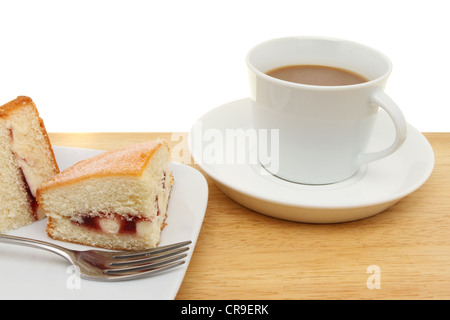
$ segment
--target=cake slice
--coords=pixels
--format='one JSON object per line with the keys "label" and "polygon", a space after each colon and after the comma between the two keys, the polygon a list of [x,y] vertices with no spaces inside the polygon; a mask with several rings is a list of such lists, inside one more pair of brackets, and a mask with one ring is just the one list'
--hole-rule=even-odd
{"label": "cake slice", "polygon": [[33,101],[28,97],[21,96],[0,107],[0,232],[5,232],[31,223],[44,217],[36,202],[36,191],[40,184],[50,179],[59,172],[53,151],[43,122]]}
{"label": "cake slice", "polygon": [[63,171],[38,189],[37,198],[38,202],[48,217],[47,233],[51,238],[71,242],[114,250],[138,250],[157,246],[164,223],[173,179],[169,166],[170,155],[167,142],[159,140],[136,144],[103,153],[90,159],[84,160]]}

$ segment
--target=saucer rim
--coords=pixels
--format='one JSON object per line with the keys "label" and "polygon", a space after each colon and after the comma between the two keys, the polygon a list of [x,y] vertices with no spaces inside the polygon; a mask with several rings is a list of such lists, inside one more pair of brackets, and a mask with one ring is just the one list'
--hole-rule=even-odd
{"label": "saucer rim", "polygon": [[[403,191],[398,193],[394,193],[388,197],[387,196],[379,197],[369,201],[354,202],[346,204],[308,203],[294,202],[289,199],[279,200],[275,198],[268,198],[263,196],[258,193],[253,193],[240,187],[239,185],[230,185],[227,181],[223,181],[214,171],[209,165],[196,161],[192,148],[191,139],[195,124],[191,128],[188,135],[188,143],[190,152],[194,161],[209,177],[219,184],[221,191],[223,186],[245,196],[252,198],[257,199],[284,206],[317,210],[325,209],[330,210],[355,209],[367,207],[378,206],[384,204],[390,203],[394,204],[404,197],[412,193],[421,187],[429,178],[433,172],[435,161],[434,153],[431,145],[424,135],[409,123],[407,123],[407,137],[406,141],[414,135],[416,139],[420,139],[424,148],[428,149],[428,155],[430,158],[427,163],[427,167],[424,171],[421,178],[407,188],[402,189]],[[218,109],[226,108],[233,104],[250,102],[250,97],[238,99],[218,106],[202,115],[197,121],[204,119],[212,114],[217,113]],[[302,185],[306,188],[316,188],[319,186],[313,185]],[[281,179],[287,183],[296,185],[298,184]],[[251,171],[251,165],[245,164]],[[229,194],[224,191],[227,195]]]}

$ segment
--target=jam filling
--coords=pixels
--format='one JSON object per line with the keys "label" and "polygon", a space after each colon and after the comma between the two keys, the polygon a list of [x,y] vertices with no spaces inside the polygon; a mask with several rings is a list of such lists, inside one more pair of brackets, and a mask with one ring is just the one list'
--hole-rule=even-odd
{"label": "jam filling", "polygon": [[[144,218],[138,217],[133,217],[130,219],[120,217],[120,225],[117,234],[136,234],[136,224],[144,220],[149,220]],[[101,232],[103,230],[100,224],[100,219],[106,219],[101,216],[84,216],[81,221],[72,221],[74,224],[85,227],[89,229]],[[119,215],[112,213],[115,217],[119,217]],[[111,214],[107,215],[110,216]]]}
{"label": "jam filling", "polygon": [[[104,217],[109,217],[114,216],[114,220],[119,224],[117,234],[136,234],[136,226],[140,221],[149,220],[149,219],[138,217],[125,218],[117,214],[112,212],[113,213],[101,213],[97,216],[83,216],[81,221],[72,221],[74,224],[85,227],[89,229],[101,232],[104,231],[100,224],[101,219],[110,219]],[[159,203],[158,195],[156,195],[155,200],[155,204],[157,212],[157,217],[161,214]],[[164,170],[163,175],[161,180],[162,188],[166,190],[166,178],[167,174]]]}
{"label": "jam filling", "polygon": [[157,216],[161,215],[160,214],[160,210],[158,198],[158,195],[156,195],[156,199],[155,199],[157,211]]}
{"label": "jam filling", "polygon": [[[27,194],[28,201],[32,210],[33,217],[35,221],[39,220],[38,211],[39,206],[30,188],[25,175],[22,168],[19,165],[19,170],[21,178],[25,187]],[[14,134],[12,128],[8,128],[9,134],[11,141],[14,141]],[[14,157],[18,157],[18,155],[14,152],[13,151]]]}
{"label": "jam filling", "polygon": [[39,206],[34,196],[33,196],[29,186],[27,182],[24,174],[22,168],[19,168],[20,174],[21,174],[21,178],[25,186],[25,187],[27,194],[28,201],[31,207],[33,215],[33,217],[35,221],[39,220],[38,214],[37,213]]}
{"label": "jam filling", "polygon": [[166,173],[164,170],[163,174],[162,183],[162,188],[165,189],[166,188],[165,184],[166,178]]}

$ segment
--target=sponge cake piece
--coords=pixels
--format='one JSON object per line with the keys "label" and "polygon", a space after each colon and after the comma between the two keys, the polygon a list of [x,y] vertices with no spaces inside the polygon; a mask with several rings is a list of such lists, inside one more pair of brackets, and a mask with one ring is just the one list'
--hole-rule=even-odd
{"label": "sponge cake piece", "polygon": [[0,107],[0,228],[0,232],[5,232],[31,223],[44,217],[35,200],[36,191],[40,184],[54,177],[59,171],[51,145],[43,122],[33,101],[28,97],[21,96]]}
{"label": "sponge cake piece", "polygon": [[138,250],[156,246],[160,240],[160,235],[164,224],[173,178],[168,166],[170,157],[167,141],[159,140],[141,143],[106,152],[92,158],[84,160],[65,170],[39,188],[37,194],[37,200],[49,218],[47,229],[48,235],[54,239],[109,249],[120,250]]}

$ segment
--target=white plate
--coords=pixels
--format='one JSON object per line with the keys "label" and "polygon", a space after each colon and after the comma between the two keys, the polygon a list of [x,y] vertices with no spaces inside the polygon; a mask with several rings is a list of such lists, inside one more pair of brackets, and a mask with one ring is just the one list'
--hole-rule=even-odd
{"label": "white plate", "polygon": [[[149,299],[158,299],[163,300],[174,299],[182,282],[190,261],[202,224],[207,204],[208,194],[208,187],[206,181],[200,172],[188,166],[171,162],[170,167],[174,176],[174,183],[168,208],[166,221],[167,225],[162,232],[160,245],[186,240],[192,241],[185,264],[161,274],[152,277],[136,280],[120,282],[97,282],[80,279],[74,274],[73,270],[64,259],[56,255],[42,250],[14,245],[0,243],[0,299]],[[51,242],[74,249],[89,249],[90,247],[53,240],[48,237],[45,231],[47,219],[46,219],[7,233],[9,234],[27,237]],[[54,147],[55,155],[61,170],[83,159],[93,156],[102,152],[97,150],[62,147]]]}
{"label": "white plate", "polygon": [[[257,148],[257,143],[251,139],[244,140],[252,130],[250,100],[246,98],[217,107],[199,119],[190,132],[189,137],[189,147],[195,161],[205,173],[211,177],[222,191],[237,202],[255,211],[274,217],[298,222],[319,223],[332,223],[345,222],[365,218],[383,211],[421,186],[428,178],[433,170],[434,162],[433,150],[424,136],[409,124],[407,141],[397,152],[381,160],[369,164],[348,180],[334,184],[315,186],[292,183],[268,174],[256,160],[252,162],[247,153]],[[395,132],[391,121],[384,111],[380,110],[368,151],[376,151],[388,146],[393,141]],[[247,156],[245,163],[239,164],[237,157],[227,159],[232,138],[237,147],[240,141],[244,145]]]}

